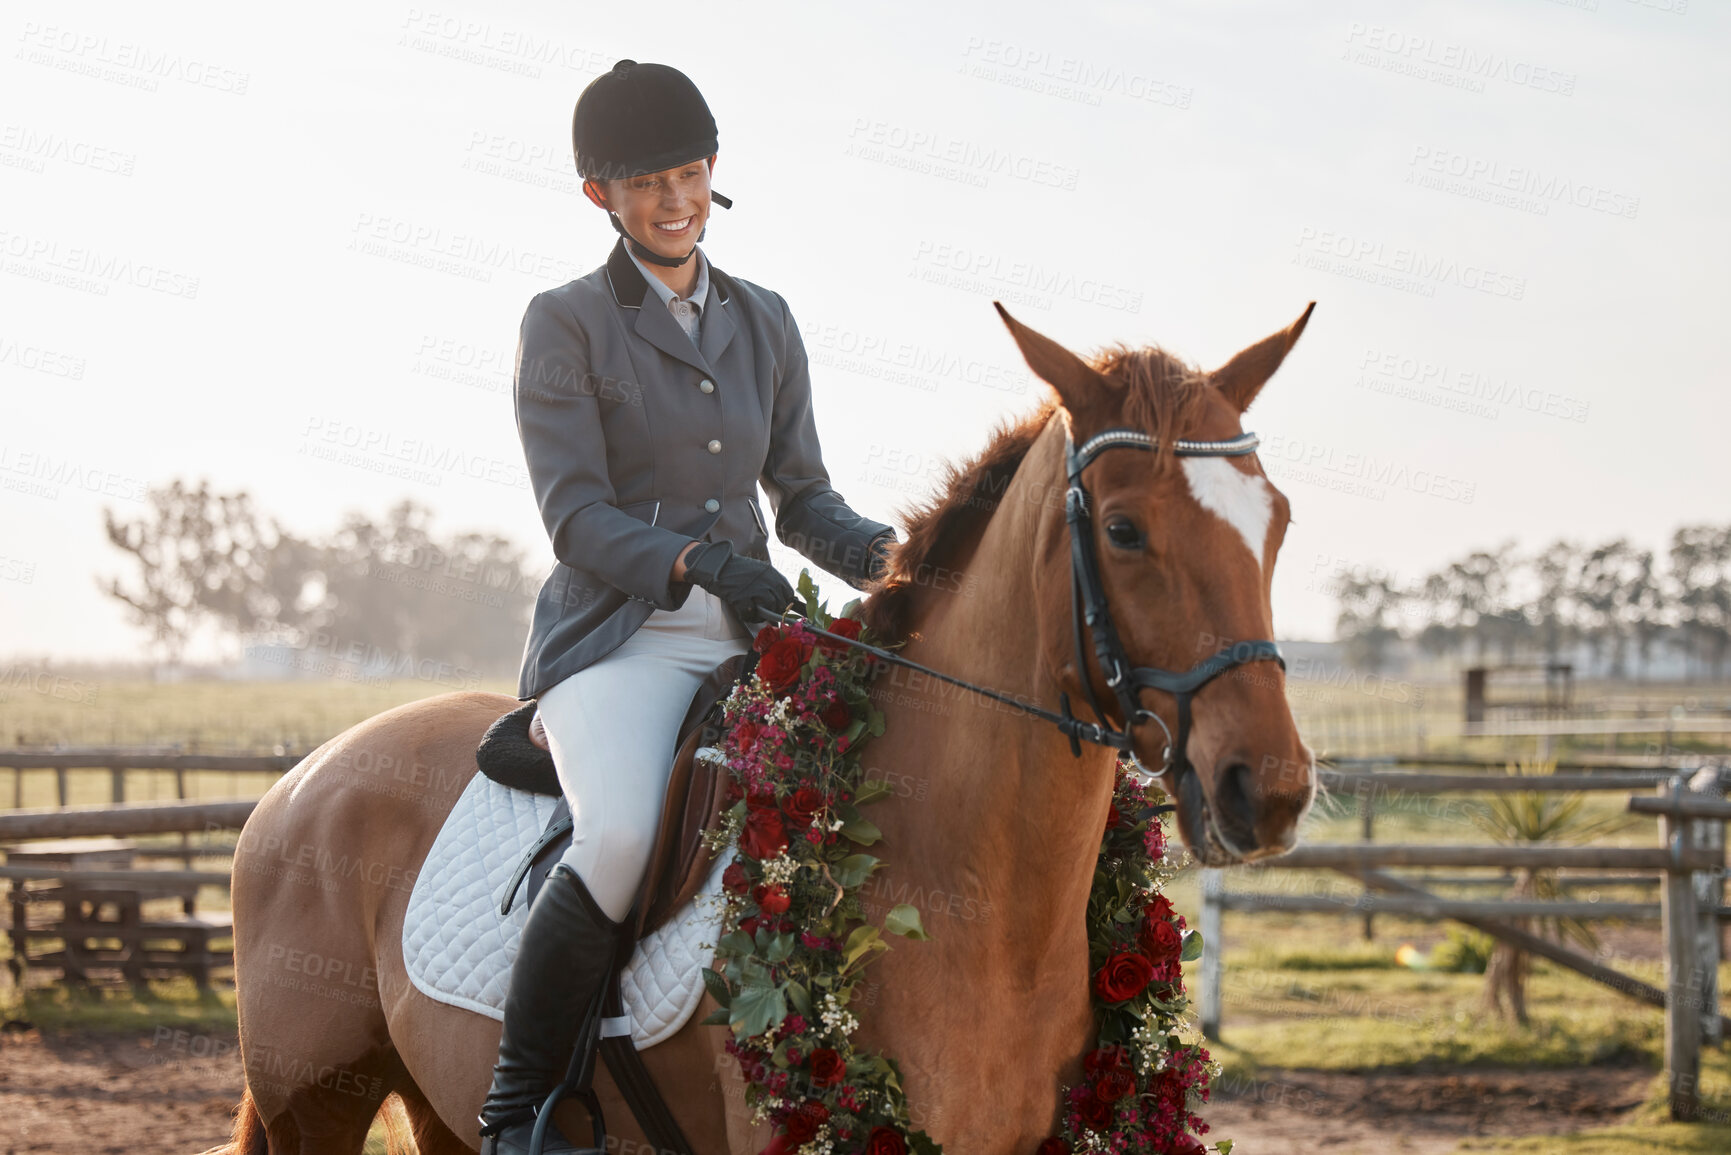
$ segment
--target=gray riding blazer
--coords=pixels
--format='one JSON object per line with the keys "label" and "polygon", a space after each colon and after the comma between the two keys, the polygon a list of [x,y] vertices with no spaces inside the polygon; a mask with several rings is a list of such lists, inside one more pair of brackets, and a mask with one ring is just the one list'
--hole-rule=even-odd
{"label": "gray riding blazer", "polygon": [[539,591],[519,677],[518,698],[526,701],[603,657],[630,637],[654,609],[681,609],[693,586],[670,578],[673,561],[693,540],[730,540],[736,554],[769,560],[767,530],[755,493],[759,480],[770,497],[779,539],[821,567],[856,585],[863,582],[869,542],[891,527],[856,514],[831,485],[816,436],[807,355],[795,321],[781,295],[710,266],[710,287],[697,346],[650,288],[620,240],[600,269],[532,298],[522,322],[514,385],[516,417],[531,484],[558,562]]}

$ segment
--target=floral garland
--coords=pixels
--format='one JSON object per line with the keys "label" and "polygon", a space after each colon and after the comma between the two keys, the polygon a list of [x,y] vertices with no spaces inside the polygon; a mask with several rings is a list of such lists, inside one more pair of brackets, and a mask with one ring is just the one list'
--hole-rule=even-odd
{"label": "floral garland", "polygon": [[[754,1122],[771,1121],[777,1133],[763,1155],[908,1155],[939,1155],[940,1145],[912,1126],[899,1070],[892,1058],[853,1047],[857,1018],[847,1009],[867,963],[888,945],[884,933],[926,940],[918,908],[905,903],[888,910],[881,927],[868,921],[859,891],[881,860],[865,851],[882,837],[860,808],[890,795],[887,783],[868,781],[856,755],[860,743],[883,732],[883,717],[868,698],[876,662],[863,651],[791,623],[766,626],[755,636],[756,666],[723,703],[728,811],[707,845],[737,851],[723,876],[725,910],[715,956],[722,967],[702,974],[720,1008],[704,1021],[732,1028],[725,1048],[740,1063]],[[1180,1041],[1177,1028],[1186,1004],[1179,963],[1199,955],[1201,943],[1157,892],[1171,874],[1160,865],[1165,831],[1136,778],[1121,767],[1087,912],[1099,1046],[1084,1058],[1084,1082],[1063,1090],[1062,1132],[1041,1144],[1038,1155],[1085,1151],[1187,1155],[1204,1150],[1190,1132],[1208,1129],[1193,1113],[1218,1067],[1204,1049]],[[855,616],[857,598],[832,619],[804,570],[798,583],[807,622],[831,633],[877,645]]]}
{"label": "floral garland", "polygon": [[[1209,1097],[1209,1084],[1221,1069],[1202,1044],[1184,1039],[1184,1017],[1188,1004],[1181,963],[1200,957],[1203,942],[1160,892],[1177,871],[1163,860],[1167,842],[1159,812],[1136,774],[1120,759],[1087,909],[1093,1006],[1098,1030],[1096,1048],[1084,1056],[1082,1082],[1062,1089],[1061,1132],[1041,1143],[1037,1155],[1063,1155],[1067,1152],[1111,1152],[1126,1155],[1199,1155],[1207,1149],[1197,1137],[1210,1128],[1195,1112]],[[1215,1149],[1227,1155],[1234,1144],[1221,1139]]]}

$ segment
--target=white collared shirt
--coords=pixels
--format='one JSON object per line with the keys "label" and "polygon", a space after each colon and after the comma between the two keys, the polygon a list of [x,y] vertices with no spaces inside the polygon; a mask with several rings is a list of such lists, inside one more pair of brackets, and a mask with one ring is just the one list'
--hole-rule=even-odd
{"label": "white collared shirt", "polygon": [[706,302],[709,280],[706,256],[698,249],[694,258],[698,264],[697,279],[688,297],[681,299],[631,251],[631,246],[628,242],[625,247],[628,255],[656,295],[661,299],[696,346],[700,340],[700,314]]}

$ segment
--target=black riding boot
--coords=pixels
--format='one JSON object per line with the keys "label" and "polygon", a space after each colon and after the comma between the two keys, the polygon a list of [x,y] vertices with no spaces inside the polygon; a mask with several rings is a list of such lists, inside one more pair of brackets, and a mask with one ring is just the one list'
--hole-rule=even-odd
{"label": "black riding boot", "polygon": [[[480,1117],[483,1127],[482,1155],[527,1155],[537,1112],[568,1070],[584,1013],[599,990],[626,926],[612,921],[599,907],[578,875],[564,863],[554,865],[531,905],[508,986],[498,1061]],[[572,1145],[549,1119],[542,1149],[545,1155],[572,1155],[596,1151]]]}

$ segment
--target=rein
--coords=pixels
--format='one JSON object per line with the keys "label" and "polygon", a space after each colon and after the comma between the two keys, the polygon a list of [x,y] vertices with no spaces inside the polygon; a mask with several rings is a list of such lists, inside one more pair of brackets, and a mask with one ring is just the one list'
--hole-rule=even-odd
{"label": "rein", "polygon": [[[1073,756],[1080,757],[1082,741],[1116,749],[1127,756],[1147,776],[1159,779],[1175,767],[1189,768],[1186,748],[1191,719],[1190,698],[1203,686],[1222,673],[1252,661],[1271,660],[1286,665],[1277,643],[1270,640],[1244,641],[1227,646],[1185,671],[1130,665],[1109,610],[1095,557],[1091,501],[1080,474],[1101,452],[1118,447],[1157,451],[1158,440],[1138,430],[1118,426],[1094,435],[1078,449],[1066,431],[1067,490],[1065,511],[1072,544],[1071,588],[1076,659],[1087,699],[1097,722],[1085,722],[1071,711],[1068,692],[1060,691],[1060,712],[1018,701],[1002,693],[935,670],[872,645],[813,626],[801,615],[784,611],[774,617],[932,677],[991,698],[1054,725],[1069,738]],[[1091,634],[1097,660],[1127,722],[1123,730],[1113,727],[1102,710],[1087,675],[1083,649],[1083,621]],[[1253,454],[1260,441],[1253,432],[1225,441],[1176,440],[1173,452],[1178,456],[1226,457]],[[1168,737],[1160,770],[1151,772],[1142,766],[1132,747],[1134,725],[1148,718],[1159,724]],[[1176,698],[1179,723],[1176,738],[1158,714],[1139,705],[1141,690],[1154,689],[1172,694]]]}

